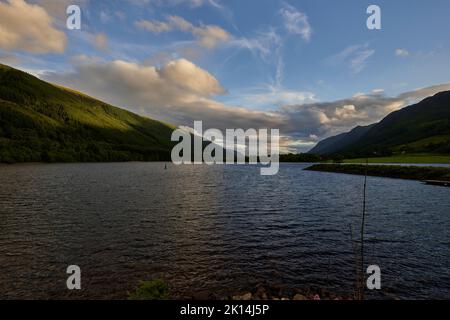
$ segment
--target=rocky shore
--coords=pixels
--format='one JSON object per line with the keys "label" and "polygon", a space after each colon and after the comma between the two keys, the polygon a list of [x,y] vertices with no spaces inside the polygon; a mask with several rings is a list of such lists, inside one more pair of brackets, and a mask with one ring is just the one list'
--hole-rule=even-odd
{"label": "rocky shore", "polygon": [[320,289],[311,288],[303,291],[297,290],[292,290],[286,291],[279,287],[269,287],[261,285],[258,285],[255,289],[247,292],[243,292],[227,297],[227,300],[299,300],[297,301],[306,300],[352,300],[354,297],[348,297],[340,296],[319,288]]}

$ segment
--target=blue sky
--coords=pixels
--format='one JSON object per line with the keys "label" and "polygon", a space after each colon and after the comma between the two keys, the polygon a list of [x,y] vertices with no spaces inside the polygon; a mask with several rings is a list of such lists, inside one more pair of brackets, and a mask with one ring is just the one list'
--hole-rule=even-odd
{"label": "blue sky", "polygon": [[[289,150],[306,150],[320,139],[361,125],[377,121],[390,112],[440,90],[446,90],[450,72],[450,47],[448,38],[450,2],[445,0],[425,1],[421,0],[375,1],[350,0],[344,1],[307,0],[297,1],[253,0],[94,0],[73,1],[61,0],[2,0],[0,4],[0,18],[18,20],[17,26],[0,22],[0,32],[13,35],[10,41],[0,39],[0,61],[31,72],[44,79],[75,88],[122,107],[180,125],[191,125],[193,120],[204,120],[209,126],[240,127],[279,127]],[[79,4],[82,10],[82,30],[67,30],[65,10],[68,4]],[[370,30],[366,27],[367,7],[375,3],[381,8],[382,30]],[[46,13],[50,22],[28,27],[24,26],[38,16],[43,20]],[[49,36],[34,35],[33,28]],[[34,36],[36,43],[26,43]],[[36,11],[36,5],[43,11]]]}

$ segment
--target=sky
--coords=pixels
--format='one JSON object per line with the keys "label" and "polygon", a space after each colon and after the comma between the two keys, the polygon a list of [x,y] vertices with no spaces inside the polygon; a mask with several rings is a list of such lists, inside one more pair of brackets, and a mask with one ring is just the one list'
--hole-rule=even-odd
{"label": "sky", "polygon": [[[99,0],[0,0],[0,62],[29,72],[44,80],[78,90],[117,106],[176,125],[192,127],[195,120],[202,120],[205,128],[257,128],[280,129],[283,151],[306,152],[323,138],[347,131],[358,125],[366,125],[380,120],[389,113],[443,90],[450,90],[450,46],[448,32],[450,28],[450,2],[446,0],[417,0],[377,1],[352,0],[342,1],[318,0]],[[66,8],[73,3],[81,8],[81,30],[69,30],[66,26]],[[369,30],[366,25],[368,5],[377,4],[381,10],[381,30]]]}

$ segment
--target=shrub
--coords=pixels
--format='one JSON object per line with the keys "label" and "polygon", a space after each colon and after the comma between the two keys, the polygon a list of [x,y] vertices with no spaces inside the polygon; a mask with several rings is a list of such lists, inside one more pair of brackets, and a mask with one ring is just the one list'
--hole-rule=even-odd
{"label": "shrub", "polygon": [[141,281],[135,292],[129,294],[129,300],[165,300],[169,299],[169,291],[168,286],[163,280],[159,279],[156,279],[148,281]]}

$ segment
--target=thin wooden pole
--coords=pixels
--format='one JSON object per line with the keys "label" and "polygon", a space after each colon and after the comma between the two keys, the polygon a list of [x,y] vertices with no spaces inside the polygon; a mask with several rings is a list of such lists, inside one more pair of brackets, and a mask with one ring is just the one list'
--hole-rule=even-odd
{"label": "thin wooden pole", "polygon": [[360,282],[361,280],[361,287],[360,298],[364,300],[364,290],[365,286],[364,281],[364,234],[365,219],[366,203],[366,190],[367,186],[368,164],[368,157],[366,160],[365,176],[364,180],[363,197],[363,208],[361,226],[361,233],[360,237],[361,239],[360,252],[361,258],[361,264],[360,268],[361,276]]}

